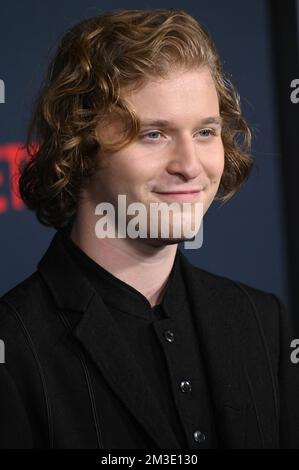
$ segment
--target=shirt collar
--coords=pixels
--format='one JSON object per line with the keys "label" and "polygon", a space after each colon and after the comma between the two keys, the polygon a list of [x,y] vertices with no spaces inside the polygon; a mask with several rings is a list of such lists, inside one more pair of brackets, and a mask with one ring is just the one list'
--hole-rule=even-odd
{"label": "shirt collar", "polygon": [[95,290],[99,292],[105,304],[113,308],[123,312],[150,320],[163,316],[170,317],[176,311],[180,310],[186,298],[186,293],[181,272],[180,259],[180,252],[177,250],[173,265],[168,279],[166,289],[162,301],[158,306],[152,307],[146,297],[136,289],[115,276],[93,260],[69,237],[69,233],[64,230],[60,230],[60,237],[64,248],[69,254],[82,273]]}

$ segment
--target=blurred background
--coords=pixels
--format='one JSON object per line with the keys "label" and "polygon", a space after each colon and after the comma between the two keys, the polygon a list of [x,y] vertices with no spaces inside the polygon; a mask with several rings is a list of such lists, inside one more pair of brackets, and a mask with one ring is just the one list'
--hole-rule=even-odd
{"label": "blurred background", "polygon": [[62,35],[69,27],[84,18],[100,14],[107,10],[119,8],[182,8],[202,23],[211,34],[220,53],[224,69],[240,92],[243,111],[254,131],[252,151],[255,163],[250,179],[228,203],[220,208],[220,203],[214,202],[205,217],[202,248],[195,250],[182,250],[193,264],[207,270],[276,294],[286,305],[296,320],[299,306],[297,281],[299,272],[297,189],[298,161],[299,105],[290,100],[292,80],[299,79],[298,62],[298,48],[299,0],[288,0],[284,3],[273,0],[253,0],[244,3],[237,0],[157,1],[146,2],[138,1],[52,0],[48,2],[33,1],[3,0],[0,7],[0,77],[5,97],[0,100],[0,296],[35,271],[37,263],[49,244],[55,231],[40,224],[32,213],[25,208],[17,193],[16,181],[13,177],[18,159],[23,157],[19,147],[24,141],[30,114],[48,65]]}

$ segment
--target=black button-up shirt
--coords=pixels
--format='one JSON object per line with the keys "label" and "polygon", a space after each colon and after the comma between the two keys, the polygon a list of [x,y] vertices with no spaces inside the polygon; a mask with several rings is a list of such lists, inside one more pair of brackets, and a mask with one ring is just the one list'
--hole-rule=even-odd
{"label": "black button-up shirt", "polygon": [[[211,403],[206,374],[200,351],[200,345],[196,336],[191,310],[188,301],[180,267],[180,253],[178,249],[175,259],[167,284],[162,302],[152,308],[146,297],[134,288],[116,277],[85,254],[71,239],[65,231],[61,231],[64,247],[70,254],[82,273],[100,294],[105,304],[125,338],[137,361],[145,373],[153,393],[161,405],[161,410],[164,414],[181,447],[191,449],[216,448],[217,444]],[[103,440],[107,448],[114,447],[112,442],[105,442],[105,423]],[[137,425],[132,419],[132,426]]]}

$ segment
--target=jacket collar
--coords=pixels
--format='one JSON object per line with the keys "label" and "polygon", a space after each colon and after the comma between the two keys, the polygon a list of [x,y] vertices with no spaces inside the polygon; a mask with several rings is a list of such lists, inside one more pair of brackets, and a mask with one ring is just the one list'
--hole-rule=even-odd
{"label": "jacket collar", "polygon": [[63,310],[86,311],[90,301],[94,294],[94,291],[88,282],[73,262],[68,252],[64,248],[61,238],[61,234],[58,230],[54,236],[47,250],[37,265],[38,270],[47,284],[54,298],[55,303],[58,308]]}

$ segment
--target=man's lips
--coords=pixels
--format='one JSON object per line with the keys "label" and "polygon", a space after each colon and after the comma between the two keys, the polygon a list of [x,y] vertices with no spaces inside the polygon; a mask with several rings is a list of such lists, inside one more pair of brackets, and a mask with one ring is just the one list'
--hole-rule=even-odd
{"label": "man's lips", "polygon": [[170,191],[164,192],[154,191],[160,194],[186,194],[193,193],[197,193],[201,190],[191,190],[187,191]]}
{"label": "man's lips", "polygon": [[155,193],[159,195],[160,198],[170,200],[186,201],[190,201],[194,200],[198,196],[201,191],[199,190],[195,190],[197,191],[182,191],[166,192],[162,192],[154,191]]}

